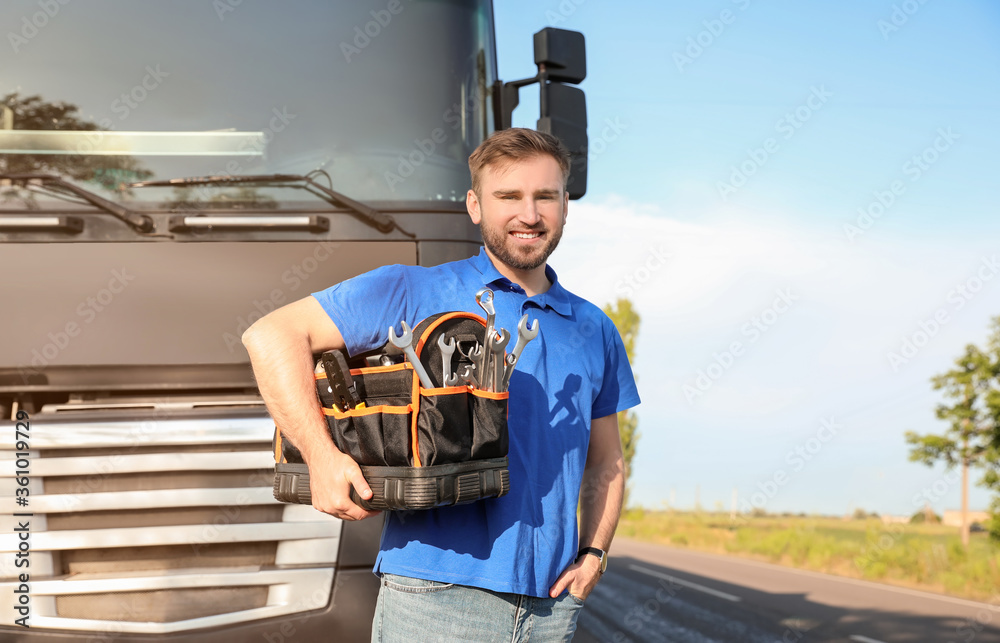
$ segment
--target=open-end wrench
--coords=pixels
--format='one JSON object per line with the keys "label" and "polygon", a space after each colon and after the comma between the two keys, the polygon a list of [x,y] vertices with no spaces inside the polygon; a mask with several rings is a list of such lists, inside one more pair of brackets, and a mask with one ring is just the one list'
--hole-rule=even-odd
{"label": "open-end wrench", "polygon": [[498,388],[501,385],[504,375],[505,358],[504,360],[505,349],[511,337],[509,332],[505,329],[500,330],[501,337],[498,339],[494,338],[491,344],[492,357],[491,358],[492,371],[489,377],[488,389],[494,392],[498,392],[504,389]]}
{"label": "open-end wrench", "polygon": [[478,304],[487,314],[485,336],[482,359],[478,364],[477,370],[480,380],[484,386],[488,386],[485,381],[490,373],[491,347],[492,340],[495,339],[495,309],[493,305],[493,301],[494,295],[493,291],[487,288],[482,288],[476,294],[476,300]]}
{"label": "open-end wrench", "polygon": [[482,345],[477,342],[470,350],[467,356],[473,363],[481,365],[483,358],[484,349]]}
{"label": "open-end wrench", "polygon": [[480,385],[479,381],[475,375],[475,364],[466,364],[461,366],[458,375],[461,380],[466,382],[466,383],[474,388],[480,389]]}
{"label": "open-end wrench", "polygon": [[470,346],[467,342],[466,344],[467,348],[463,348],[462,343],[458,343],[457,348],[457,352],[463,357],[468,359],[472,359],[471,355],[476,347],[480,345],[476,342]]}
{"label": "open-end wrench", "polygon": [[489,377],[492,372],[491,368],[492,350],[492,344],[495,339],[495,330],[494,332],[484,338],[484,344],[477,355],[477,374],[484,389],[489,388]]}
{"label": "open-end wrench", "polygon": [[[474,369],[478,369],[480,367],[483,356],[483,346],[477,342],[463,351],[462,345],[460,343],[457,349],[459,353],[469,361],[470,361]],[[456,374],[461,381],[461,373],[456,370]]]}
{"label": "open-end wrench", "polygon": [[456,349],[456,340],[453,336],[447,343],[442,332],[437,342],[442,354],[442,386],[456,386],[460,381],[457,375],[453,375],[451,366],[452,362],[452,357]]}
{"label": "open-end wrench", "polygon": [[529,329],[528,323],[528,316],[526,313],[520,320],[518,324],[518,338],[513,349],[506,359],[506,366],[499,389],[501,391],[507,390],[510,378],[518,360],[523,350],[527,343],[536,338],[539,333],[539,322],[537,318]]}
{"label": "open-end wrench", "polygon": [[394,346],[404,351],[419,379],[424,388],[433,388],[433,384],[412,346],[413,337],[412,332],[405,321],[400,321],[403,331],[402,336],[397,336],[394,327],[390,326],[388,330],[388,339]]}

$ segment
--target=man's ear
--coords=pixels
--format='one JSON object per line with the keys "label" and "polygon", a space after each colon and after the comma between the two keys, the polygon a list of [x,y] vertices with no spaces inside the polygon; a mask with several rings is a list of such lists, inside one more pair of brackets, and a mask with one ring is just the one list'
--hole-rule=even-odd
{"label": "man's ear", "polygon": [[479,225],[482,218],[480,207],[480,203],[474,191],[470,189],[467,193],[467,199],[466,201],[467,209],[472,221],[475,225]]}
{"label": "man's ear", "polygon": [[565,225],[567,220],[568,213],[569,197],[568,192],[564,192],[563,216],[562,224]]}

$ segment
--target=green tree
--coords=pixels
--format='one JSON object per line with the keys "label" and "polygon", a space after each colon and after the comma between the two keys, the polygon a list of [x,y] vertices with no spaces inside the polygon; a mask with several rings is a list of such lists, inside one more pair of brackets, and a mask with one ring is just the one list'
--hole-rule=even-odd
{"label": "green tree", "polygon": [[992,440],[990,446],[991,450],[989,456],[992,466],[987,468],[981,483],[995,492],[990,506],[991,517],[989,523],[989,530],[991,537],[994,541],[1000,542],[1000,315],[992,320],[993,329],[987,340],[986,351],[991,357],[992,384],[985,393],[984,400],[988,422],[992,427]]}
{"label": "green tree", "polygon": [[930,466],[942,461],[948,469],[962,467],[962,543],[969,546],[968,494],[969,468],[979,468],[985,472],[980,484],[999,490],[997,468],[1000,458],[997,446],[1000,441],[1000,425],[997,421],[1000,409],[990,407],[997,402],[998,378],[1000,365],[1000,317],[993,319],[994,330],[985,351],[971,344],[966,346],[965,351],[955,362],[955,368],[932,378],[934,389],[942,391],[951,404],[939,404],[936,409],[936,417],[949,423],[949,428],[942,434],[919,435],[911,431],[906,433],[906,440],[911,446],[910,459]]}
{"label": "green tree", "polygon": [[[195,211],[205,209],[264,209],[273,210],[279,208],[276,200],[259,192],[257,187],[241,186],[232,190],[219,192],[219,186],[202,186],[197,190],[186,186],[173,188],[173,196],[162,204],[164,209],[183,211],[190,210]],[[209,198],[205,198],[208,194],[212,194]]]}
{"label": "green tree", "polygon": [[[630,363],[635,364],[635,343],[639,332],[641,319],[629,299],[620,298],[613,304],[606,304],[603,310],[614,323],[622,338],[626,353]],[[623,506],[627,508],[630,489],[629,482],[632,472],[632,462],[640,436],[637,416],[633,411],[629,410],[618,413],[619,434],[621,438],[625,467],[626,486]]]}
{"label": "green tree", "polygon": [[912,514],[912,515],[909,521],[912,524],[921,524],[925,523],[930,524],[940,524],[942,521],[941,517],[932,511],[929,506]]}
{"label": "green tree", "polygon": [[[153,175],[131,156],[110,156],[81,154],[0,154],[0,173],[27,173],[40,172],[54,174],[79,181],[92,182],[109,191],[123,192],[125,183],[149,178]],[[65,131],[92,131],[97,139],[108,129],[79,117],[77,105],[60,101],[50,102],[37,95],[22,98],[18,92],[12,92],[0,98],[0,128],[10,128],[14,130]],[[31,192],[8,190],[2,196],[24,200],[31,208],[33,204]]]}

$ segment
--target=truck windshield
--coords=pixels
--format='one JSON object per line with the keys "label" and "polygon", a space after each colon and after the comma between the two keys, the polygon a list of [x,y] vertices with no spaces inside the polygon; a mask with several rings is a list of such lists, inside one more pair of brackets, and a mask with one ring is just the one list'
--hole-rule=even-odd
{"label": "truck windshield", "polygon": [[[213,207],[322,208],[330,206],[302,191],[267,185],[129,188],[129,183],[187,176],[286,174],[305,175],[321,169],[335,188],[360,201],[438,204],[463,201],[470,182],[466,158],[493,127],[490,88],[496,77],[491,1],[378,0],[359,2],[234,0],[150,2],[94,0],[85,4],[12,0],[0,4],[0,23],[8,26],[7,40],[15,55],[0,70],[0,174],[39,172],[56,174],[86,189],[138,210],[195,203]],[[27,192],[8,182],[0,182],[0,210],[46,207],[59,202],[44,194]]]}

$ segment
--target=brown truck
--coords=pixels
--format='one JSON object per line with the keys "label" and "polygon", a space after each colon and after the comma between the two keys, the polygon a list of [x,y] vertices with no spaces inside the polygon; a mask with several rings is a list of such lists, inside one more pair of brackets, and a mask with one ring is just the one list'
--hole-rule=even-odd
{"label": "brown truck", "polygon": [[498,80],[492,2],[484,0],[455,3],[390,0],[343,3],[286,3],[234,0],[159,2],[14,0],[0,4],[0,23],[9,28],[0,74],[0,290],[0,641],[255,641],[368,640],[377,584],[372,571],[381,520],[345,524],[306,505],[280,504],[273,497],[272,424],[255,386],[240,335],[268,311],[369,269],[392,263],[431,265],[474,255],[482,241],[465,211],[469,154],[492,130],[508,126],[519,86],[536,81],[544,87],[539,127],[562,137],[575,153],[573,194],[585,191],[586,125],[582,91],[569,85],[584,75],[582,35],[553,29],[535,35],[536,77],[505,84]]}

